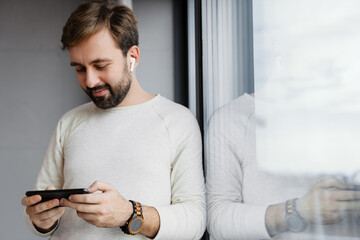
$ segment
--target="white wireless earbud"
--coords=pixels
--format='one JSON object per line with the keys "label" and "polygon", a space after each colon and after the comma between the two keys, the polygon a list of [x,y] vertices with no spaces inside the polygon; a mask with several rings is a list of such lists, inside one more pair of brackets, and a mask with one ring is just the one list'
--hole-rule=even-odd
{"label": "white wireless earbud", "polygon": [[130,60],[130,72],[133,72],[135,64],[135,58],[131,57]]}

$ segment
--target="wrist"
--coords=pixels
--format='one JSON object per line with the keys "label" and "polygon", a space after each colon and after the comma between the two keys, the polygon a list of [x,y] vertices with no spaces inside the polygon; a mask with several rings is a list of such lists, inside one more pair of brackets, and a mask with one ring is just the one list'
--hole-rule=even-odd
{"label": "wrist", "polygon": [[265,222],[266,228],[270,237],[273,237],[278,234],[287,231],[287,226],[284,219],[285,219],[285,214],[284,210],[285,206],[285,203],[279,203],[281,204],[271,205],[267,208],[265,216]]}
{"label": "wrist", "polygon": [[307,212],[309,211],[307,211],[308,207],[306,206],[308,206],[306,202],[307,201],[301,198],[300,198],[296,200],[295,205],[297,213],[306,221],[310,221],[310,217],[309,219]]}
{"label": "wrist", "polygon": [[33,224],[33,225],[38,232],[44,234],[48,233],[55,229],[58,224],[58,220],[56,220],[54,224],[49,228],[45,229],[46,228],[42,228],[38,226],[34,223]]}
{"label": "wrist", "polygon": [[160,226],[160,217],[158,212],[156,209],[156,208],[149,206],[143,206],[144,226],[141,231],[140,233],[145,236],[152,239],[156,236],[159,230]]}
{"label": "wrist", "polygon": [[134,211],[133,209],[133,205],[130,201],[126,201],[126,208],[124,216],[123,214],[124,218],[123,216],[122,221],[120,225],[120,226],[124,226],[127,222],[132,216]]}
{"label": "wrist", "polygon": [[300,232],[304,231],[307,227],[307,222],[299,213],[297,209],[297,198],[293,199],[291,199],[286,201],[285,206],[285,221],[287,225],[288,230],[294,232]]}
{"label": "wrist", "polygon": [[129,200],[129,202],[132,206],[132,211],[130,216],[126,222],[125,225],[119,227],[121,228],[121,229],[124,233],[134,235],[140,233],[141,229],[143,228],[144,224],[143,212],[141,203],[135,201]]}

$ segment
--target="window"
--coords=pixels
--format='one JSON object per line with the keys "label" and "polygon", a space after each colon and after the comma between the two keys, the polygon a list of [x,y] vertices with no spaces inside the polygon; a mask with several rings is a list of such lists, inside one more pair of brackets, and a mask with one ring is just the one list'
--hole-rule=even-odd
{"label": "window", "polygon": [[[202,0],[202,11],[204,111],[205,151],[206,176],[208,197],[208,231],[214,239],[265,239],[276,235],[281,239],[351,239],[360,237],[359,215],[360,191],[354,191],[360,184],[360,99],[360,71],[358,57],[360,53],[360,2],[356,0],[262,0],[248,1]],[[287,208],[292,204],[296,205],[298,223],[295,227]]]}

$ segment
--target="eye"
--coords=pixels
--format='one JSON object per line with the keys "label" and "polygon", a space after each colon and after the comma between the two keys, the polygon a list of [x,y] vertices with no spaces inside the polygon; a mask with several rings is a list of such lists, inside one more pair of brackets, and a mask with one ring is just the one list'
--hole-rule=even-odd
{"label": "eye", "polygon": [[106,68],[108,64],[104,64],[106,65],[98,65],[94,67],[98,70],[102,70]]}
{"label": "eye", "polygon": [[86,68],[82,67],[80,68],[75,68],[76,72],[80,72],[78,73],[82,72],[85,72],[86,70]]}

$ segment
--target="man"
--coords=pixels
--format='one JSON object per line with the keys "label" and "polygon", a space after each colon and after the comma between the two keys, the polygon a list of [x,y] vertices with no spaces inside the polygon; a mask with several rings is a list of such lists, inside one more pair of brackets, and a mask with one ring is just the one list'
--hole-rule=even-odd
{"label": "man", "polygon": [[[53,200],[42,203],[39,195],[23,198],[22,203],[26,208],[26,221],[31,230],[36,234],[46,236],[50,235],[55,239],[143,239],[147,238],[166,239],[200,239],[205,229],[205,200],[202,161],[201,139],[197,123],[189,110],[158,95],[154,96],[144,91],[140,86],[133,71],[139,62],[138,35],[135,16],[131,10],[115,3],[101,2],[90,2],[80,5],[71,15],[63,29],[62,41],[63,49],[68,49],[71,64],[75,69],[80,85],[93,101],[78,107],[65,114],[59,121],[37,180],[36,189],[60,189],[88,187],[90,194],[80,195],[72,195],[69,199]],[[134,238],[128,234],[137,234]]]}

